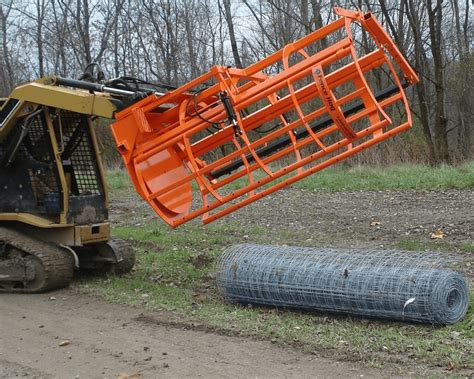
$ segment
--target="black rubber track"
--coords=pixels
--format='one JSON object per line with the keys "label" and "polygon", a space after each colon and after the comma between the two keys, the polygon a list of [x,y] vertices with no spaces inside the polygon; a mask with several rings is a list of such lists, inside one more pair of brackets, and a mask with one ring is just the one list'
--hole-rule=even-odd
{"label": "black rubber track", "polygon": [[107,245],[115,251],[122,257],[122,261],[119,262],[112,265],[109,272],[119,275],[127,274],[132,270],[135,263],[135,254],[132,248],[129,243],[120,238],[114,237],[106,243]]}
{"label": "black rubber track", "polygon": [[[71,253],[64,249],[54,244],[42,241],[10,228],[0,227],[0,244],[4,244],[11,245],[25,253],[36,257],[41,263],[44,274],[43,280],[39,287],[31,288],[19,288],[9,289],[8,292],[39,293],[68,286],[73,277],[74,267],[74,259]],[[7,291],[0,287],[0,292],[7,292]]]}

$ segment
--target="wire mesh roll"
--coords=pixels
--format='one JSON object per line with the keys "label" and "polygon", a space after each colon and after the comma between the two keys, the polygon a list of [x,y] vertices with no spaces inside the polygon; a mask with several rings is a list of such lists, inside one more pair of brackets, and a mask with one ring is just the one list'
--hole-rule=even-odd
{"label": "wire mesh roll", "polygon": [[458,273],[446,267],[446,263],[439,255],[399,251],[363,251],[270,246],[244,244],[228,247],[218,261],[217,286],[227,301],[234,302],[307,309],[326,312],[343,313],[376,318],[412,321],[443,325],[456,323],[466,314],[469,302],[469,292],[466,280]]}

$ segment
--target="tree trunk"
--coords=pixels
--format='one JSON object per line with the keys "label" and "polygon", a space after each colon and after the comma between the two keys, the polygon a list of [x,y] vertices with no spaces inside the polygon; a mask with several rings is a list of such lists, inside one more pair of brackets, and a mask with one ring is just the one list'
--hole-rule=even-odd
{"label": "tree trunk", "polygon": [[241,59],[238,50],[237,42],[236,40],[234,27],[233,20],[231,12],[231,7],[230,0],[223,0],[224,11],[226,22],[228,27],[231,46],[233,57],[237,68],[243,68]]}
{"label": "tree trunk", "polygon": [[454,16],[456,32],[457,50],[459,54],[459,65],[457,78],[454,90],[457,96],[458,126],[459,130],[458,148],[460,150],[462,158],[467,159],[471,159],[471,147],[472,109],[471,111],[473,83],[472,82],[473,63],[470,58],[469,33],[469,24],[468,17],[470,8],[469,0],[465,1],[465,17],[461,28],[461,16],[460,14],[458,0],[451,0]]}
{"label": "tree trunk", "polygon": [[4,9],[0,3],[0,27],[2,39],[2,47],[3,55],[2,64],[5,66],[2,68],[3,74],[3,79],[5,87],[3,90],[6,96],[9,94],[13,88],[14,84],[14,78],[10,55],[8,45],[7,26],[7,22],[12,3],[10,3],[9,6]]}
{"label": "tree trunk", "polygon": [[42,77],[45,75],[44,70],[44,60],[43,37],[43,25],[45,13],[45,0],[36,0],[36,9],[37,15],[36,24],[37,28],[36,29],[36,41],[38,53],[38,64],[39,76]]}
{"label": "tree trunk", "polygon": [[405,3],[408,18],[411,30],[413,34],[415,63],[414,65],[415,71],[420,75],[420,82],[415,85],[415,90],[419,101],[420,119],[429,154],[429,161],[433,164],[436,160],[436,155],[434,142],[430,127],[430,118],[429,114],[430,104],[430,97],[428,88],[425,82],[425,76],[429,76],[422,40],[418,13],[413,0],[409,0],[408,3]]}
{"label": "tree trunk", "polygon": [[433,8],[432,0],[427,1],[428,20],[430,33],[431,47],[432,58],[433,56],[435,87],[435,104],[434,141],[437,163],[449,162],[450,158],[448,147],[447,130],[447,120],[445,112],[445,94],[444,71],[442,53],[442,32],[441,28],[442,22],[442,0],[436,0],[436,7]]}

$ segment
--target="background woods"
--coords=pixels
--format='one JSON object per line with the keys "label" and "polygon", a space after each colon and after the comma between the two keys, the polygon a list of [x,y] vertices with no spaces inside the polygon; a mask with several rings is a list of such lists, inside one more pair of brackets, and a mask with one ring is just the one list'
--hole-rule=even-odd
{"label": "background woods", "polygon": [[[471,0],[339,0],[65,0],[0,0],[0,95],[5,96],[19,83],[50,74],[78,78],[88,62],[98,62],[109,77],[128,75],[178,86],[201,74],[214,64],[244,67],[282,47],[286,44],[326,24],[334,18],[331,8],[335,6],[358,8],[375,13],[419,74],[422,81],[409,93],[416,117],[415,126],[411,131],[355,159],[359,162],[379,163],[411,161],[429,163],[455,162],[473,158],[473,123],[474,101],[473,96],[474,56],[473,52],[474,14]],[[358,48],[364,49],[369,42],[365,35],[360,35]],[[319,45],[323,48],[329,41],[322,40]]]}

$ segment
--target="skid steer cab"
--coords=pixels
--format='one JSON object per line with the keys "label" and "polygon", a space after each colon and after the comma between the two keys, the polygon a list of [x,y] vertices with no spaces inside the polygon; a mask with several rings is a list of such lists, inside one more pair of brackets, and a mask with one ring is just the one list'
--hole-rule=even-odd
{"label": "skid steer cab", "polygon": [[[203,75],[178,88],[125,77],[104,81],[102,73],[94,80],[94,64],[88,67],[82,80],[48,77],[17,87],[8,98],[0,99],[0,291],[38,292],[67,285],[72,278],[74,266],[126,274],[132,269],[135,260],[132,249],[123,241],[110,236],[108,196],[99,146],[93,122],[96,117],[112,118],[111,131],[137,193],[173,228],[200,216],[205,224],[211,222],[409,128],[412,120],[404,89],[418,81],[417,76],[373,15],[336,8],[337,20],[244,69],[215,66]],[[364,29],[374,48],[361,54],[354,45]]]}

